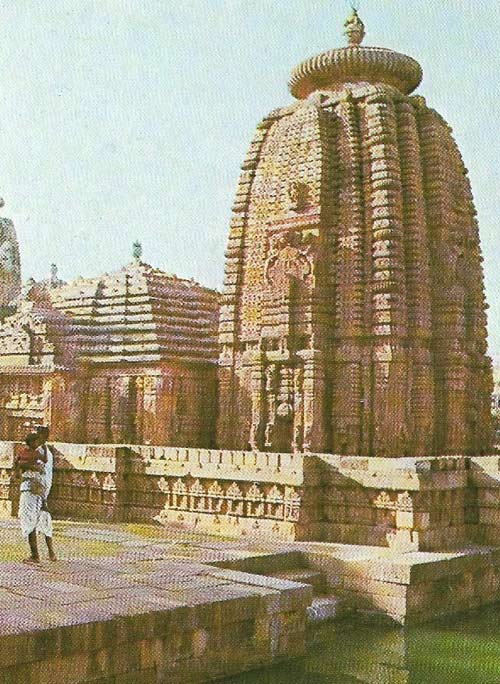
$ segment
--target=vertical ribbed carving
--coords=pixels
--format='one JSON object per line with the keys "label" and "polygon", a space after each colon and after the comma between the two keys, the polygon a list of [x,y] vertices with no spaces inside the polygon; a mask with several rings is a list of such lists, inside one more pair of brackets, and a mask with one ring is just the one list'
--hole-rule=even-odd
{"label": "vertical ribbed carving", "polygon": [[435,448],[438,453],[463,453],[467,448],[466,399],[465,395],[467,376],[466,366],[467,358],[465,347],[465,291],[460,272],[462,235],[458,223],[453,189],[456,182],[457,169],[447,149],[447,140],[450,134],[447,126],[435,112],[426,108],[420,99],[415,100],[421,143],[424,179],[424,188],[431,258],[433,305],[433,341],[437,412],[435,426]]}
{"label": "vertical ribbed carving", "polygon": [[370,175],[366,199],[372,219],[373,242],[372,246],[373,272],[372,276],[373,304],[372,333],[374,337],[373,352],[373,450],[379,456],[403,456],[409,447],[406,420],[406,408],[408,401],[406,350],[407,319],[403,229],[403,206],[395,108],[391,97],[384,93],[377,92],[366,98],[367,143],[370,156]]}
{"label": "vertical ribbed carving", "polygon": [[465,425],[467,432],[464,439],[465,450],[470,453],[481,453],[488,445],[491,432],[491,409],[488,397],[492,390],[491,381],[491,371],[489,360],[484,358],[487,348],[487,338],[483,271],[476,214],[466,168],[452,134],[451,128],[442,122],[447,132],[443,137],[443,142],[448,159],[448,167],[453,169],[453,180],[449,188],[452,217],[451,249],[456,251],[455,280],[463,287],[464,319],[463,340],[464,351],[467,356],[465,372],[466,382],[465,411]]}
{"label": "vertical ribbed carving", "polygon": [[405,263],[408,323],[408,375],[409,391],[407,413],[409,446],[412,454],[425,456],[432,453],[434,421],[434,381],[432,369],[431,344],[431,326],[432,322],[429,247],[424,199],[420,146],[414,109],[407,98],[397,98],[396,109],[400,158],[403,207]]}
{"label": "vertical ribbed carving", "polygon": [[361,143],[358,107],[349,91],[335,109],[341,126],[337,152],[339,161],[337,171],[339,178],[340,192],[338,198],[338,217],[335,256],[335,305],[334,352],[335,364],[333,376],[332,425],[332,445],[334,451],[353,454],[361,450],[362,418],[361,340],[363,333],[365,276],[364,271],[364,211]]}
{"label": "vertical ribbed carving", "polygon": [[409,97],[390,85],[348,84],[329,93],[321,92],[273,117],[265,136],[260,129],[245,168],[244,190],[238,194],[229,246],[224,307],[221,316],[221,342],[219,446],[311,451],[326,450],[339,453],[397,457],[484,451],[489,443],[489,398],[491,370],[486,353],[486,319],[478,229],[466,171],[447,124],[419,98]]}
{"label": "vertical ribbed carving", "polygon": [[219,325],[219,343],[221,347],[218,378],[218,390],[219,408],[217,416],[217,430],[218,440],[229,448],[236,445],[235,438],[234,422],[238,420],[238,414],[235,410],[237,399],[237,391],[235,373],[235,347],[238,343],[238,308],[241,298],[241,287],[243,272],[243,250],[248,206],[250,201],[252,184],[259,159],[261,149],[269,129],[276,117],[272,112],[258,127],[243,163],[234,204],[226,253],[224,285],[221,301]]}

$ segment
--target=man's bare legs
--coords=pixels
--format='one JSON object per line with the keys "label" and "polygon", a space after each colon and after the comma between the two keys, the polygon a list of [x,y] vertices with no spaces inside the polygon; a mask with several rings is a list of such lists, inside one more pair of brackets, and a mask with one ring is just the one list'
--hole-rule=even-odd
{"label": "man's bare legs", "polygon": [[53,542],[52,537],[45,536],[46,545],[48,550],[49,558],[52,562],[58,560],[53,547]]}
{"label": "man's bare legs", "polygon": [[31,555],[31,556],[26,559],[25,558],[25,562],[30,562],[37,563],[40,561],[39,556],[37,544],[37,537],[36,530],[34,530],[28,535],[28,539]]}

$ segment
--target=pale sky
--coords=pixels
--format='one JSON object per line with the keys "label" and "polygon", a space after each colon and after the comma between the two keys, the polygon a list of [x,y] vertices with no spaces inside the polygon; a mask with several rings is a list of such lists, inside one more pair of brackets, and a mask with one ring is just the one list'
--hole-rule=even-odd
{"label": "pale sky", "polygon": [[[132,243],[138,238],[144,245],[144,259],[154,266],[221,288],[228,222],[240,165],[258,121],[273,108],[292,102],[286,86],[289,73],[298,62],[320,51],[345,44],[341,28],[350,6],[342,0],[49,0],[0,0],[1,142],[0,194],[6,199],[4,214],[15,221],[21,248],[24,278],[47,276],[51,262],[56,262],[64,279],[116,270],[131,260]],[[500,354],[500,239],[499,235],[500,89],[500,4],[496,0],[361,0],[360,14],[368,28],[365,44],[393,48],[416,57],[425,71],[419,93],[450,122],[471,176],[484,251],[492,353]]]}

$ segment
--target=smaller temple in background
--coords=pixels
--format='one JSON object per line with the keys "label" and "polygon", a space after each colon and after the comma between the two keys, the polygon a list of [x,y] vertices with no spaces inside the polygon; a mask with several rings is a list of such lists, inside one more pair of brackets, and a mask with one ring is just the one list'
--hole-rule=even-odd
{"label": "smaller temple in background", "polygon": [[[11,219],[4,217],[0,217],[0,315],[6,315],[9,310],[9,305],[18,298],[21,292],[21,268],[19,247],[14,224]],[[4,200],[0,197],[0,210],[4,207]]]}
{"label": "smaller temple in background", "polygon": [[132,262],[117,272],[94,278],[80,278],[68,284],[61,280],[53,264],[49,278],[38,283],[31,279],[21,288],[19,254],[13,223],[1,218],[4,233],[0,242],[1,280],[0,304],[4,305],[4,318],[0,328],[0,440],[21,439],[34,423],[51,422],[54,439],[73,442],[207,446],[213,443],[217,341],[218,293],[194,282],[166,273],[143,262],[141,244],[134,243]]}

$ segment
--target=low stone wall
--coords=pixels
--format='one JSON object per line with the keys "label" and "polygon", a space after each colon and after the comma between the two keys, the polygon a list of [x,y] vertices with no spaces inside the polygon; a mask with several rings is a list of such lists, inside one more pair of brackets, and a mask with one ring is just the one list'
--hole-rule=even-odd
{"label": "low stone wall", "polygon": [[482,543],[496,545],[500,544],[500,455],[472,458],[470,473],[476,501],[477,515],[477,539]]}
{"label": "low stone wall", "polygon": [[464,457],[400,458],[372,458],[317,455],[322,465],[319,475],[323,492],[322,519],[314,528],[315,537],[327,541],[355,544],[385,546],[409,550],[441,550],[459,546],[477,538],[477,513],[475,489],[470,477],[470,459]]}
{"label": "low stone wall", "polygon": [[[285,539],[308,537],[308,525],[320,515],[315,477],[316,459],[290,454],[272,454],[165,447],[106,445],[85,445],[55,442],[52,446],[55,456],[54,482],[50,498],[50,506],[54,516],[108,521],[151,522],[155,519],[191,529],[204,530],[236,537],[254,533],[258,530]],[[11,479],[13,463],[20,443],[0,442],[0,501],[1,511],[7,515],[16,513],[17,483]]]}
{"label": "low stone wall", "polygon": [[[56,574],[18,566],[5,569],[1,580],[3,595],[0,599],[0,681],[4,684],[27,682],[42,684],[155,684],[162,682],[173,684],[198,683],[273,664],[277,661],[302,655],[305,651],[306,609],[312,598],[311,588],[306,585],[193,563],[188,560],[144,563],[145,569],[119,558],[58,563]],[[5,588],[13,585],[16,592],[9,593]]]}
{"label": "low stone wall", "polygon": [[[63,517],[112,521],[160,522],[231,537],[264,534],[287,540],[315,540],[341,543],[383,546],[405,550],[445,550],[474,542],[496,543],[500,529],[500,459],[491,455],[473,458],[458,456],[431,458],[371,458],[318,454],[290,454],[126,445],[87,445],[55,443],[53,447],[56,457],[56,467],[50,503],[53,514]],[[17,485],[11,481],[12,464],[18,444],[0,441],[0,510],[5,516],[15,512]]]}

